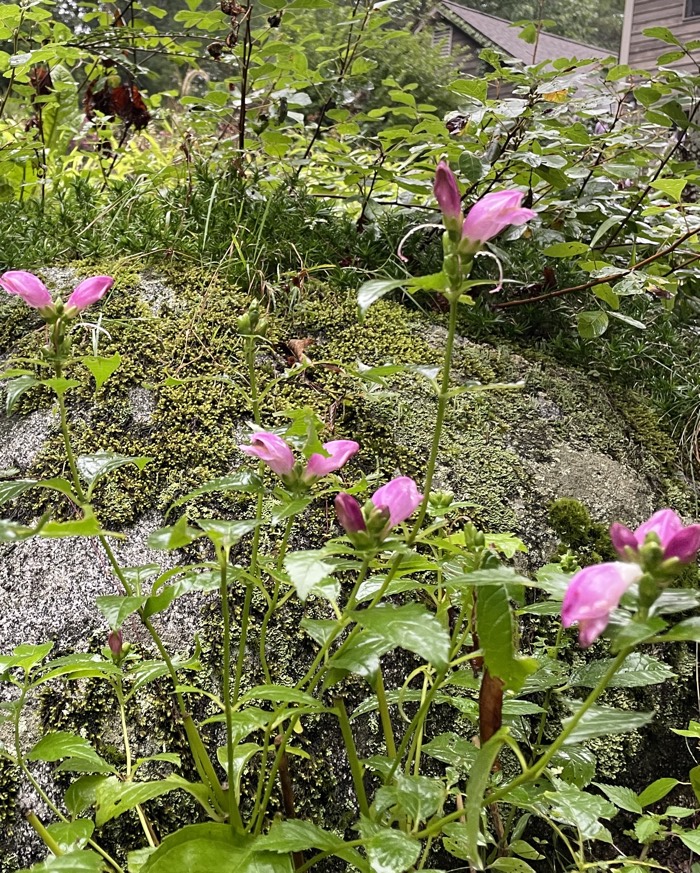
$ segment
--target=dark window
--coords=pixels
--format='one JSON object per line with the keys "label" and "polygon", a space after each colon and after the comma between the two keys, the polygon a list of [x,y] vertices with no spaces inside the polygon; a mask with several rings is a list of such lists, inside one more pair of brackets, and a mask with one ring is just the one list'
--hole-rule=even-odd
{"label": "dark window", "polygon": [[693,17],[700,16],[700,0],[686,0],[686,17]]}

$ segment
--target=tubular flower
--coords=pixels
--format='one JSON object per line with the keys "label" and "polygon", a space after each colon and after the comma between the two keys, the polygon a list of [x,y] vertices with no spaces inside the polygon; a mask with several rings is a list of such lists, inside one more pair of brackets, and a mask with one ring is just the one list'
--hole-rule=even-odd
{"label": "tubular flower", "polygon": [[295,463],[293,454],[287,442],[276,434],[269,432],[259,431],[251,435],[251,444],[239,446],[240,450],[247,454],[263,461],[277,474],[281,476],[289,475],[292,471]]}
{"label": "tubular flower", "polygon": [[66,313],[69,317],[73,317],[94,303],[100,300],[104,295],[112,286],[114,282],[114,278],[107,276],[95,276],[87,279],[78,284],[68,299],[66,306]]}
{"label": "tubular flower", "polygon": [[459,234],[463,220],[461,198],[455,177],[448,165],[445,161],[440,161],[436,169],[433,191],[442,213],[445,226],[448,230]]}
{"label": "tubular flower", "polygon": [[7,293],[21,297],[27,305],[33,308],[41,309],[52,305],[52,298],[44,283],[34,274],[24,271],[8,271],[0,276],[0,285]]}
{"label": "tubular flower", "polygon": [[584,647],[590,646],[600,635],[608,624],[610,613],[617,607],[622,596],[631,585],[640,580],[643,574],[641,567],[633,563],[611,562],[584,568],[574,575],[569,584],[562,604],[562,622],[565,628],[578,623],[580,644]]}
{"label": "tubular flower", "polygon": [[304,481],[308,482],[326,475],[339,469],[361,448],[357,442],[350,440],[335,440],[323,444],[323,449],[328,452],[327,456],[317,453],[312,454],[308,461],[302,477]]}
{"label": "tubular flower", "polygon": [[664,509],[656,512],[633,532],[623,524],[616,523],[611,526],[610,534],[613,545],[622,558],[626,558],[630,551],[636,554],[645,543],[648,534],[655,534],[663,550],[663,556],[665,560],[676,558],[680,563],[685,564],[692,562],[700,549],[700,525],[696,524],[686,527],[678,515],[672,509]]}
{"label": "tubular flower", "polygon": [[378,489],[363,508],[354,497],[346,493],[339,493],[335,500],[336,514],[341,525],[351,538],[357,533],[366,533],[367,537],[363,542],[377,543],[382,541],[388,534],[391,528],[405,521],[418,507],[423,499],[414,481],[408,477],[398,477]]}
{"label": "tubular flower", "polygon": [[378,489],[371,498],[373,506],[377,509],[386,509],[389,513],[389,523],[392,528],[409,518],[422,502],[424,496],[419,493],[415,482],[410,477],[397,477]]}
{"label": "tubular flower", "polygon": [[511,225],[520,226],[538,215],[534,210],[520,206],[525,195],[523,192],[513,190],[488,193],[475,203],[466,216],[462,228],[462,240],[467,242],[470,250],[475,251],[483,244],[494,237],[507,227]]}

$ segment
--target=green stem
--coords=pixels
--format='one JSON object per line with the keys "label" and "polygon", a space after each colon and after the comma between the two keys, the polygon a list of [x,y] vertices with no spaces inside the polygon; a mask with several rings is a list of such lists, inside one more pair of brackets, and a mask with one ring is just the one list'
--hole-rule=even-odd
{"label": "green stem", "polygon": [[230,672],[231,652],[231,629],[227,577],[228,555],[222,550],[220,564],[221,577],[220,584],[220,592],[223,623],[223,696],[226,720],[226,736],[229,824],[234,832],[243,829],[243,824],[235,797],[233,749],[233,735]]}
{"label": "green stem", "polygon": [[445,348],[442,377],[435,425],[430,453],[426,471],[424,486],[424,495],[415,524],[408,539],[409,544],[413,543],[426,516],[429,497],[435,470],[441,435],[449,399],[450,375],[451,363],[456,333],[458,309],[458,296],[453,292],[450,301],[450,307],[447,338]]}
{"label": "green stem", "polygon": [[369,817],[369,807],[365,791],[363,779],[364,773],[357,752],[349,720],[343,699],[338,696],[334,702],[347,754],[360,811],[363,816]]}
{"label": "green stem", "polygon": [[27,821],[51,852],[56,856],[60,856],[64,854],[63,850],[59,846],[33,811],[29,811],[25,816]]}
{"label": "green stem", "polygon": [[271,684],[271,675],[266,655],[266,644],[267,630],[270,622],[278,605],[281,587],[281,578],[279,574],[282,568],[287,548],[288,542],[295,519],[295,516],[290,516],[287,520],[276,563],[277,576],[274,583],[273,594],[272,600],[264,616],[261,627],[259,645],[259,657],[265,675],[265,679],[268,684]]}
{"label": "green stem", "polygon": [[[267,783],[262,800],[257,810],[256,822],[254,832],[256,836],[261,833],[264,822],[265,815],[273,790],[282,757],[285,753],[286,749],[286,745],[300,717],[295,715],[291,717],[288,727],[281,736],[275,757]],[[261,778],[265,775],[261,773]]]}
{"label": "green stem", "polygon": [[378,668],[376,677],[375,688],[382,725],[385,738],[387,753],[388,757],[395,758],[396,754],[396,748],[394,735],[383,680],[381,668]]}
{"label": "green stem", "polygon": [[385,779],[386,783],[390,782],[404,755],[416,729],[420,725],[426,714],[447,672],[447,666],[439,670],[435,677],[435,681],[430,689],[424,697],[418,710],[409,725],[403,737],[399,746],[390,771]]}
{"label": "green stem", "polygon": [[[61,431],[63,436],[64,445],[74,487],[77,495],[81,503],[85,503],[86,497],[81,484],[75,457],[72,447],[70,437],[67,418],[67,412],[62,394],[57,395],[59,410]],[[56,371],[60,379],[60,366],[56,364]]]}

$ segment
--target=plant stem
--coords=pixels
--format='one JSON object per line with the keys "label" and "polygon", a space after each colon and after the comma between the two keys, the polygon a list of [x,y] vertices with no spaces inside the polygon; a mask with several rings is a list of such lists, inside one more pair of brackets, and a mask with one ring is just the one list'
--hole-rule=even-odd
{"label": "plant stem", "polygon": [[396,748],[394,734],[386,696],[381,668],[378,668],[376,677],[375,688],[381,720],[383,729],[388,757],[395,758],[396,754]]}
{"label": "plant stem", "polygon": [[450,300],[448,331],[445,348],[442,377],[435,425],[430,453],[426,471],[424,486],[424,494],[417,518],[408,540],[409,545],[413,543],[425,518],[439,449],[440,439],[449,399],[450,370],[456,332],[458,309],[459,304],[457,295],[453,293]]}
{"label": "plant stem", "polygon": [[278,573],[277,578],[275,578],[272,600],[266,612],[262,622],[260,634],[259,649],[259,657],[265,675],[266,683],[271,684],[271,675],[267,661],[266,654],[266,638],[268,625],[278,605],[281,586],[281,580],[279,573],[282,568],[290,534],[294,523],[295,517],[291,515],[287,520],[277,559],[276,566]]}
{"label": "plant stem", "polygon": [[32,810],[25,815],[26,820],[50,851],[56,856],[64,855],[63,851]]}
{"label": "plant stem", "polygon": [[231,629],[227,579],[228,554],[222,549],[220,559],[220,592],[223,623],[223,696],[226,719],[226,745],[227,757],[228,801],[229,823],[234,833],[243,829],[243,824],[236,800],[235,795],[233,759],[233,736],[230,673],[231,651]]}
{"label": "plant stem", "polygon": [[[67,418],[67,412],[64,400],[62,394],[57,395],[59,410],[61,431],[63,436],[64,445],[74,487],[79,500],[84,503],[86,498],[81,484],[76,461],[72,448]],[[58,365],[56,368],[58,378],[60,378],[60,368]]]}
{"label": "plant stem", "polygon": [[337,697],[334,702],[340,726],[344,741],[360,811],[363,816],[369,817],[369,807],[363,781],[363,769],[358,756],[350,724],[344,702],[342,698]]}

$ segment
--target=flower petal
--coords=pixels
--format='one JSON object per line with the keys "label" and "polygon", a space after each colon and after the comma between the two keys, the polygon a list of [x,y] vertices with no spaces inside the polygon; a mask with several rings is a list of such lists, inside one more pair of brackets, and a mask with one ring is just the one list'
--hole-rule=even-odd
{"label": "flower petal", "polygon": [[7,293],[21,297],[28,306],[35,308],[43,308],[52,304],[52,298],[44,283],[34,274],[24,271],[6,271],[0,278],[0,285]]}
{"label": "flower petal", "polygon": [[78,284],[68,299],[66,304],[66,308],[74,309],[78,311],[82,311],[102,298],[107,291],[112,287],[114,281],[113,277],[100,275],[91,277]]}

